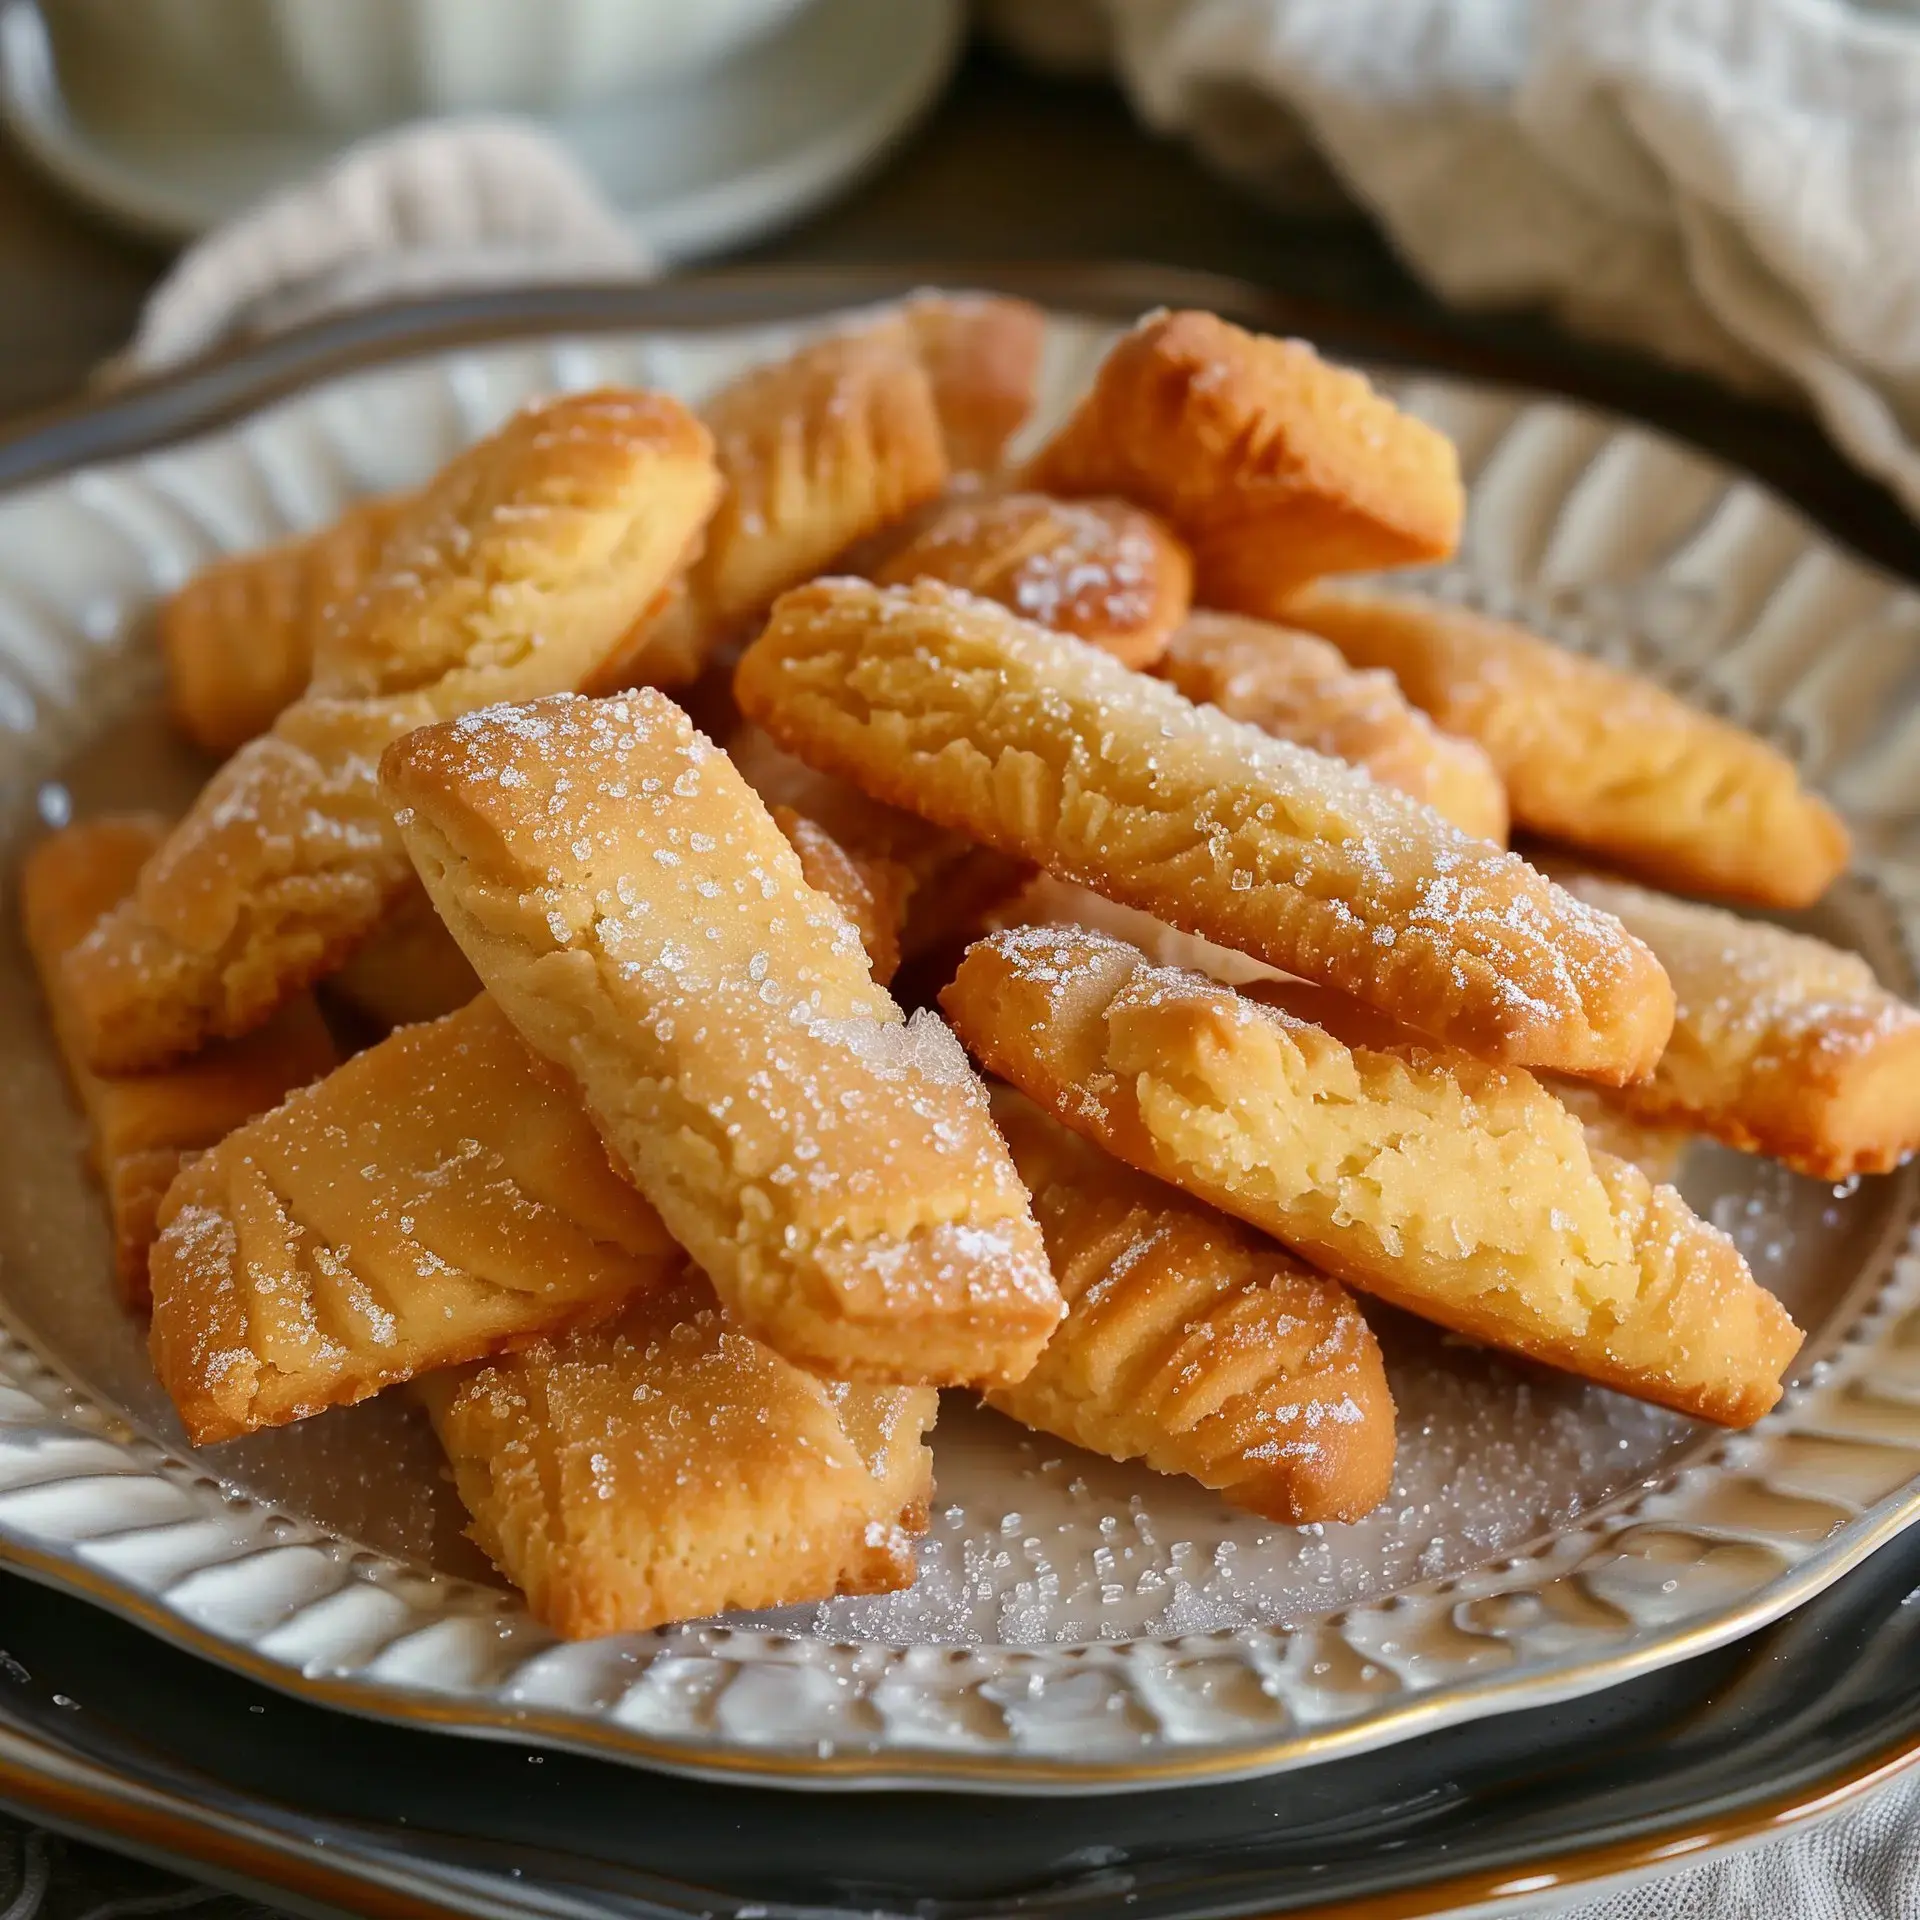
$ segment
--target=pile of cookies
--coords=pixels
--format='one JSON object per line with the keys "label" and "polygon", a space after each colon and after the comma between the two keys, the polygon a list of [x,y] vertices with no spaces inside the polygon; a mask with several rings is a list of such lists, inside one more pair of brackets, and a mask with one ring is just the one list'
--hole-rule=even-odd
{"label": "pile of cookies", "polygon": [[23,874],[26,925],[112,1210],[126,1305],[150,1313],[152,1361],[194,1442],[213,1443],[413,1382],[445,1447],[477,1541],[557,1632],[579,1636],[907,1584],[931,1495],[937,1388],[969,1388],[1016,1421],[1204,1486],[1275,1522],[1358,1518],[1388,1491],[1395,1409],[1358,1291],[1499,1349],[1713,1421],[1743,1426],[1773,1406],[1802,1336],[1731,1244],[1658,1176],[1679,1142],[1703,1134],[1829,1180],[1891,1168],[1920,1144],[1920,1019],[1854,957],[1695,897],[1773,909],[1811,904],[1849,859],[1844,825],[1766,742],[1519,628],[1356,577],[1446,557],[1464,512],[1453,447],[1314,351],[1195,312],[1151,315],[1118,342],[1067,424],[1016,469],[1004,451],[1032,405],[1043,323],[1020,302],[928,296],[848,325],[691,408],[655,392],[587,392],[530,407],[410,496],[366,502],[329,530],[210,568],[160,612],[174,719],[223,761],[186,817],[85,820],[42,841]]}

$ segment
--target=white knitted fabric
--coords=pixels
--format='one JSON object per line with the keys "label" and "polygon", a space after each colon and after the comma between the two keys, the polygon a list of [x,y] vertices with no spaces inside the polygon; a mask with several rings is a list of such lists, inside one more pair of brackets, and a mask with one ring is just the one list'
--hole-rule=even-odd
{"label": "white knitted fabric", "polygon": [[531,125],[500,117],[480,116],[411,125],[352,146],[315,177],[277,193],[189,248],[148,301],[132,343],[108,369],[109,379],[151,374],[182,364],[239,335],[268,333],[332,312],[380,301],[499,285],[648,276],[656,269],[626,225],[559,145]]}

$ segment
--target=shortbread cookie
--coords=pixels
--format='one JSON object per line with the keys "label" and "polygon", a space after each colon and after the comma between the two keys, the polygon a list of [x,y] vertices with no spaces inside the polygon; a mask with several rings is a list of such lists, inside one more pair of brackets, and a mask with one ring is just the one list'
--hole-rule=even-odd
{"label": "shortbread cookie", "polygon": [[217,1142],[241,1123],[279,1103],[291,1090],[327,1072],[335,1064],[335,1048],[313,1002],[304,995],[287,1004],[268,1024],[239,1040],[213,1046],[161,1074],[103,1077],[86,1066],[61,968],[62,957],[130,890],[143,863],[166,836],[167,823],[157,815],[103,816],[62,830],[39,843],[23,865],[19,882],[24,930],[50,1009],[56,1039],[89,1129],[91,1159],[107,1195],[114,1236],[117,1279],[124,1304],[143,1311],[149,1299],[148,1258],[161,1198],[185,1159]]}
{"label": "shortbread cookie", "polygon": [[1346,1282],[1464,1334],[1719,1423],[1746,1426],[1772,1406],[1801,1336],[1779,1304],[1755,1283],[1732,1242],[1626,1163],[1589,1152],[1578,1121],[1526,1071],[1497,1068],[1456,1050],[1388,1041],[1364,1028],[1347,1039],[1194,975],[1152,968],[1134,948],[1086,931],[1027,929],[993,936],[972,949],[941,1001],[975,1054],[1068,1125],[1135,1165],[1271,1233]]}
{"label": "shortbread cookie", "polygon": [[1544,1083],[1580,1122],[1591,1153],[1608,1155],[1633,1164],[1653,1185],[1675,1184],[1689,1147],[1699,1135],[1692,1129],[1643,1119],[1620,1103],[1623,1090],[1597,1088],[1587,1084],[1555,1078]]}
{"label": "shortbread cookie", "polygon": [[1643,1120],[1681,1124],[1739,1149],[1769,1155],[1823,1181],[1889,1171],[1920,1149],[1920,1011],[1884,989],[1863,957],[1771,925],[1606,878],[1567,872],[1561,882],[1577,896],[1618,917],[1657,953],[1674,984],[1678,1008],[1673,1034],[1652,1077],[1612,1096]]}
{"label": "shortbread cookie", "polygon": [[406,495],[386,495],[352,503],[337,520],[301,537],[216,562],[199,572],[161,604],[156,630],[166,668],[169,715],[186,737],[208,752],[226,756],[262,732],[307,688],[317,631],[368,582],[388,535],[411,503]]}
{"label": "shortbread cookie", "polygon": [[1041,872],[987,914],[988,932],[1028,926],[1082,928],[1107,935],[1137,947],[1153,965],[1196,971],[1229,986],[1246,986],[1258,981],[1285,982],[1294,978],[1247,955],[1184,932],[1140,910],[1115,903],[1087,888]]}
{"label": "shortbread cookie", "polygon": [[1282,970],[1321,980],[1410,1024],[1486,1055],[1615,1082],[1650,1070],[1671,1024],[1670,992],[1653,957],[1614,922],[1553,887],[1529,866],[1352,768],[1238,723],[1095,650],[933,582],[888,590],[857,581],[823,581],[785,596],[735,675],[741,708],[783,747],[874,795]]}
{"label": "shortbread cookie", "polygon": [[1038,311],[1013,300],[927,295],[805,345],[785,359],[749,370],[709,399],[701,412],[714,431],[725,491],[704,556],[689,575],[687,590],[649,626],[622,679],[605,679],[586,690],[598,692],[633,683],[676,688],[693,682],[707,662],[745,632],[779,593],[814,576],[845,551],[903,524],[939,495],[953,467],[989,465],[1032,406],[1042,323]]}
{"label": "shortbread cookie", "polygon": [[628,1293],[675,1279],[685,1260],[652,1208],[615,1172],[573,1088],[527,1048],[486,997],[444,1020],[403,1029],[234,1133],[183,1171],[166,1197],[153,1258],[152,1360],[193,1441],[202,1445],[358,1400],[389,1384],[612,1313]]}
{"label": "shortbread cookie", "polygon": [[856,859],[904,874],[907,882],[895,940],[898,960],[914,959],[952,944],[962,945],[988,928],[992,911],[1015,894],[1032,873],[1031,866],[874,800],[851,783],[818,772],[778,747],[757,727],[741,726],[729,737],[728,753],[743,777],[780,820],[784,808],[815,822]]}
{"label": "shortbread cookie", "polygon": [[871,976],[877,985],[886,986],[901,963],[900,930],[914,879],[908,870],[894,861],[850,852],[816,823],[786,806],[771,808],[772,819],[794,848],[807,884],[834,901],[856,929],[868,957]]}
{"label": "shortbread cookie", "polygon": [[1178,628],[1156,670],[1191,700],[1207,704],[1275,736],[1363,768],[1371,777],[1427,803],[1466,832],[1504,845],[1508,826],[1506,791],[1485,751],[1474,742],[1444,733],[1403,695],[1391,673],[1352,667],[1331,643],[1297,630],[1242,616],[1198,612]]}
{"label": "shortbread cookie", "polygon": [[376,1026],[386,1030],[442,1017],[468,1004],[481,990],[477,976],[435,911],[418,882],[408,886],[375,931],[322,985],[331,1005],[341,1000]]}
{"label": "shortbread cookie", "polygon": [[147,1069],[258,1025],[285,999],[339,964],[379,923],[406,885],[409,868],[378,791],[374,768],[385,745],[415,727],[503,697],[525,697],[578,684],[599,666],[640,611],[658,597],[703,525],[717,486],[707,434],[681,406],[657,395],[605,392],[569,397],[524,412],[443,470],[389,535],[376,576],[320,637],[310,691],[222,769],[141,874],[133,893],[68,956],[67,977],[85,1055],[102,1072]]}
{"label": "shortbread cookie", "polygon": [[1069,1313],[1024,1381],[988,1390],[988,1404],[1025,1423],[1119,1460],[1139,1459],[1161,1473],[1186,1475],[1265,1518],[1289,1524],[1358,1519],[1377,1505],[1389,1489],[1394,1455],[1394,1411],[1375,1337],[1344,1288],[1305,1267],[1262,1235],[1111,1158],[1003,1087],[994,1093],[994,1112],[1029,1190]]}
{"label": "shortbread cookie", "polygon": [[[1146,914],[1104,899],[1090,890],[1041,874],[987,916],[990,931],[1027,926],[1083,928],[1129,943],[1156,967],[1190,970],[1309,1019],[1323,1011],[1350,1034],[1361,1014],[1354,1004],[1330,997],[1309,1003],[1306,996],[1324,994],[1243,954],[1188,935]],[[1622,1090],[1604,1089],[1552,1075],[1542,1083],[1579,1119],[1589,1147],[1634,1163],[1655,1184],[1673,1181],[1695,1132],[1643,1118],[1621,1106]],[[1384,1023],[1379,1036],[1390,1045],[1408,1044],[1418,1038],[1409,1030]]]}
{"label": "shortbread cookie", "polygon": [[913,1580],[912,1535],[925,1529],[932,1457],[922,1438],[937,1412],[932,1389],[839,1387],[799,1370],[726,1323],[705,1280],[692,1272],[680,1283],[639,1297],[613,1322],[543,1342],[470,1373],[423,1380],[421,1388],[482,1549],[524,1593],[533,1615],[566,1639],[644,1630],[679,1620],[897,1589]]}
{"label": "shortbread cookie", "polygon": [[707,627],[721,630],[755,618],[783,591],[823,570],[846,546],[885,527],[940,493],[949,471],[936,396],[907,329],[897,324],[825,337],[781,362],[751,370],[708,401],[700,412],[712,432],[725,489],[712,521],[705,549],[690,575],[691,598]]}
{"label": "shortbread cookie", "polygon": [[1042,310],[1025,301],[1002,296],[971,294],[925,294],[908,301],[902,311],[921,362],[929,376],[941,422],[948,460],[956,472],[991,469],[1000,463],[1009,439],[1028,418],[1034,403],[1046,323]]}
{"label": "shortbread cookie", "polygon": [[1193,568],[1184,547],[1156,517],[1119,500],[1062,501],[1031,492],[958,498],[934,515],[872,574],[879,584],[907,585],[920,578],[936,580],[998,602],[1040,625],[1089,641],[1135,668],[1153,665],[1189,609]]}
{"label": "shortbread cookie", "polygon": [[1783,908],[1810,905],[1845,868],[1850,850],[1846,825],[1824,800],[1804,788],[1787,757],[1746,731],[1691,707],[1653,682],[1553,644],[1521,627],[1417,596],[1314,587],[1290,597],[1281,616],[1330,639],[1355,666],[1386,668],[1445,731],[1474,739],[1485,748],[1507,787],[1514,824],[1583,849],[1610,863],[1671,887]]}
{"label": "shortbread cookie", "polygon": [[1304,342],[1251,334],[1205,312],[1151,314],[1112,347],[1080,407],[1026,469],[1025,484],[1061,495],[1118,494],[1152,508],[1170,521],[1194,549],[1201,604],[1272,618],[1287,589],[1322,575],[1446,558],[1457,544],[1465,504],[1454,447],[1444,436],[1394,406],[1357,373],[1329,365]]}
{"label": "shortbread cookie", "polygon": [[1024,1192],[962,1051],[934,1014],[908,1020],[872,979],[856,930],[834,903],[806,883],[797,855],[735,769],[664,696],[647,690],[601,702],[562,696],[414,733],[386,756],[382,779],[429,894],[482,978],[528,1040],[576,1080],[603,1134],[743,1327],[787,1358],[829,1377],[940,1384],[1019,1378],[1062,1312]]}

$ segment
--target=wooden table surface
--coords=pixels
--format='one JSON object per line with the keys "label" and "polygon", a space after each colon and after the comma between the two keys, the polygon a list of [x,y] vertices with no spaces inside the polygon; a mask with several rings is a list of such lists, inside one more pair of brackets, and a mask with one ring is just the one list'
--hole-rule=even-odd
{"label": "wooden table surface", "polygon": [[[1280,215],[1211,176],[1180,148],[1141,133],[1111,89],[1033,77],[984,52],[973,54],[937,111],[875,177],[834,206],[739,258],[755,262],[1135,261],[1223,272],[1326,305],[1334,318],[1417,356],[1568,391],[1648,417],[1763,475],[1876,559],[1920,575],[1920,533],[1898,504],[1839,460],[1810,420],[1785,408],[1753,404],[1630,355],[1573,339],[1537,316],[1455,315],[1426,296],[1358,216]],[[79,392],[95,364],[127,338],[145,293],[167,265],[163,253],[119,236],[68,204],[0,144],[0,427]]]}

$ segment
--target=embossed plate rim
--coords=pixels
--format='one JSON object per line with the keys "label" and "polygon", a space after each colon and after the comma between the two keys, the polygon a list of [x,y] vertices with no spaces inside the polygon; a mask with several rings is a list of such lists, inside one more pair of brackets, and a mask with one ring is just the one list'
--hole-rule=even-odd
{"label": "embossed plate rim", "polygon": [[[1636,1489],[1526,1552],[1348,1609],[1326,1622],[1084,1647],[866,1648],[739,1628],[683,1629],[662,1648],[786,1678],[825,1677],[810,1736],[761,1745],[654,1733],[616,1719],[595,1678],[593,1649],[557,1649],[489,1589],[412,1571],[252,1501],[235,1502],[191,1463],[140,1437],[113,1438],[111,1417],[42,1360],[10,1324],[0,1342],[0,1460],[26,1445],[53,1470],[24,1479],[4,1473],[5,1493],[66,1483],[122,1492],[131,1480],[164,1484],[192,1516],[252,1529],[239,1558],[318,1574],[325,1584],[264,1625],[219,1631],[171,1604],[89,1564],[83,1546],[0,1516],[0,1557],[26,1574],[97,1601],[186,1648],[324,1705],[479,1735],[547,1743],[708,1777],[819,1787],[947,1787],[1006,1792],[1107,1791],[1271,1772],[1516,1706],[1568,1698],[1735,1638],[1807,1599],[1920,1515],[1920,1476],[1863,1509],[1821,1547],[1805,1554],[1791,1531],[1716,1529],[1710,1513],[1684,1518],[1688,1496],[1736,1455],[1742,1478],[1757,1478],[1794,1435],[1847,1447],[1835,1407],[1847,1387],[1866,1375],[1920,1284],[1910,1249],[1920,1177],[1910,1168],[1874,1263],[1886,1269],[1877,1297],[1754,1434],[1698,1449],[1651,1489]],[[1144,1705],[1188,1663],[1237,1662],[1284,1715],[1290,1657],[1314,1630],[1509,1597],[1531,1598],[1556,1576],[1594,1567],[1605,1545],[1638,1524],[1683,1531],[1705,1552],[1735,1536],[1767,1545],[1787,1569],[1681,1629],[1550,1631],[1592,1647],[1584,1659],[1560,1653],[1526,1664],[1524,1627],[1511,1634],[1512,1668],[1417,1689],[1403,1678],[1393,1704],[1255,1737],[1183,1744],[1165,1733],[1126,1752],[1099,1747],[1111,1697]],[[252,371],[212,368],[118,404],[125,437],[112,452],[184,438],[336,372],[342,352],[366,365],[408,359],[429,380],[448,368],[390,317],[323,333],[304,362],[284,341],[257,354]],[[988,1668],[1034,1695],[1093,1674],[1096,1705],[1037,1730],[1003,1714],[999,1742],[968,1750],[880,1735],[847,1741],[836,1717],[849,1698],[868,1702],[887,1681],[921,1691],[955,1685],[957,1669]],[[557,340],[604,330],[690,332],[755,319],[781,323],[864,302],[911,282],[851,278],[826,300],[814,275],[786,306],[763,280],[741,311],[719,284],[703,319],[682,286],[660,312],[639,292],[586,294],[586,310],[562,296],[489,333],[485,316],[435,308],[471,345],[516,333]],[[1197,299],[1271,323],[1271,302],[1226,283],[1164,275],[1150,291],[1124,273],[1053,305],[1092,317],[1163,300]],[[451,1658],[462,1633],[488,1639],[499,1674],[492,1685],[435,1689],[379,1671],[393,1648],[434,1634]],[[395,1610],[406,1623],[350,1664],[320,1650],[296,1658],[287,1629],[346,1595],[341,1612]],[[82,414],[0,450],[0,476],[21,476],[61,440],[81,450],[67,472],[105,455],[98,414]],[[1920,927],[1920,872],[1909,863],[1867,874],[1911,976]],[[1890,1439],[1852,1438],[1854,1448],[1920,1453],[1920,1397]],[[1640,424],[1579,406],[1597,428],[1668,441]],[[576,1703],[561,1710],[539,1696],[569,1669]],[[1722,499],[1750,481],[1690,450],[1713,471]],[[1834,554],[1834,544],[1789,512],[1809,552]],[[1505,388],[1522,409],[1571,404]],[[1837,563],[1873,582],[1874,571],[1846,556]],[[371,1623],[336,1628],[355,1646]],[[1431,376],[1467,392],[1487,383]]]}

